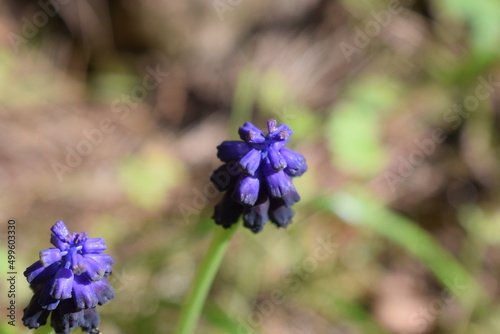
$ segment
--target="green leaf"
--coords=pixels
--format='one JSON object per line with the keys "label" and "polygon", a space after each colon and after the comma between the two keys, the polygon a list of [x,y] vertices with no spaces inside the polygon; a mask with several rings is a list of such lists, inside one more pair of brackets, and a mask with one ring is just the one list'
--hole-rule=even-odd
{"label": "green leaf", "polygon": [[447,289],[466,305],[471,305],[477,297],[481,296],[487,300],[486,294],[462,265],[446,250],[441,247],[426,231],[422,229],[414,222],[386,208],[375,200],[366,196],[356,196],[352,194],[341,192],[330,197],[324,204],[327,209],[341,218],[348,223],[368,228],[380,234],[399,245],[418,259],[426,266]]}
{"label": "green leaf", "polygon": [[221,330],[220,333],[249,333],[258,334],[260,331],[256,328],[251,328],[245,323],[244,319],[239,319],[239,321],[231,318],[215,305],[207,305],[204,309],[203,314],[204,318],[212,324],[216,326]]}

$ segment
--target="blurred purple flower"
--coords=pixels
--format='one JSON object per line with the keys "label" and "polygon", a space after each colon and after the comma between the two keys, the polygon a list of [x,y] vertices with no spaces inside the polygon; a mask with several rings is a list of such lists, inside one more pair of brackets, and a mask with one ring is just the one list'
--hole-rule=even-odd
{"label": "blurred purple flower", "polygon": [[300,198],[292,182],[292,177],[301,176],[307,169],[306,159],[301,155],[285,147],[292,133],[291,129],[284,124],[278,126],[276,120],[267,120],[268,134],[264,135],[262,131],[247,121],[239,130],[240,138],[244,141],[224,141],[217,148],[217,156],[224,164],[212,173],[211,180],[220,191],[227,191],[220,203],[216,205],[213,217],[216,223],[226,228],[237,222],[239,216],[243,214],[244,226],[256,233],[262,230],[265,223],[269,220],[279,227],[286,227],[292,220],[294,212],[291,208]]}
{"label": "blurred purple flower", "polygon": [[73,328],[81,327],[83,331],[94,334],[99,332],[97,328],[100,320],[96,309],[96,305],[102,305],[114,298],[114,292],[107,279],[111,272],[114,259],[110,256],[102,253],[106,248],[104,240],[100,238],[88,238],[87,233],[69,233],[63,221],[59,221],[51,229],[51,242],[56,248],[43,249],[39,254],[40,260],[28,267],[24,273],[34,293],[29,305],[24,309],[23,324],[30,328],[37,328],[46,323],[49,314],[52,310],[51,321],[51,326],[55,329],[57,334],[68,334]]}

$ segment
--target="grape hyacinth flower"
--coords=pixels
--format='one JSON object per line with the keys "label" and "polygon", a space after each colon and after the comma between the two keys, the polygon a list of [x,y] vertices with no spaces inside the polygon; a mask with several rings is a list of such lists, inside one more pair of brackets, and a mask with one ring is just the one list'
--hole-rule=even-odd
{"label": "grape hyacinth flower", "polygon": [[56,247],[43,250],[39,253],[40,259],[26,269],[24,273],[34,294],[28,306],[24,309],[23,324],[31,329],[45,325],[51,311],[51,325],[58,334],[67,334],[76,327],[81,327],[83,331],[93,334],[99,334],[98,326],[100,321],[96,306],[102,305],[114,298],[114,292],[107,279],[111,272],[114,259],[110,256],[102,253],[106,248],[104,240],[100,238],[89,238],[86,232],[76,233],[70,233],[66,227],[63,221],[59,221],[51,229],[51,237],[50,242]]}
{"label": "grape hyacinth flower", "polygon": [[279,227],[286,227],[292,220],[295,212],[290,208],[301,199],[292,182],[293,177],[301,176],[307,169],[306,159],[301,155],[285,147],[292,133],[291,129],[285,124],[277,125],[276,120],[267,120],[268,134],[266,135],[251,123],[247,122],[239,129],[239,135],[242,141],[224,141],[217,148],[217,157],[225,164],[215,170],[211,177],[213,184],[221,191],[227,191],[220,203],[216,205],[213,217],[216,223],[226,228],[237,222],[238,218],[243,215],[244,226],[256,233],[260,232],[268,219]]}

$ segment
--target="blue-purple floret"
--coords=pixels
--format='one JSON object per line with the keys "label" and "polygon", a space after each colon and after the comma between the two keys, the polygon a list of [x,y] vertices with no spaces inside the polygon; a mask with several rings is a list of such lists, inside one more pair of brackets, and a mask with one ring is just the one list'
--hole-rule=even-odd
{"label": "blue-purple floret", "polygon": [[269,120],[267,124],[268,134],[264,135],[262,131],[249,122],[239,128],[239,135],[242,141],[225,141],[217,147],[217,156],[224,164],[214,171],[211,180],[220,191],[227,191],[221,202],[215,206],[214,218],[216,223],[226,228],[237,222],[238,218],[243,214],[244,226],[256,233],[262,230],[265,223],[269,220],[279,227],[286,227],[292,220],[294,212],[291,208],[300,198],[292,182],[293,177],[301,176],[307,169],[306,160],[302,155],[285,147],[292,134],[291,130],[285,123],[278,126],[276,120]]}
{"label": "blue-purple floret", "polygon": [[89,238],[87,233],[70,233],[63,222],[59,221],[51,229],[51,243],[56,247],[43,250],[38,254],[40,259],[27,268],[24,274],[34,293],[29,305],[24,309],[23,324],[30,328],[36,328],[46,324],[50,312],[52,312],[51,323],[57,334],[68,334],[73,328],[81,327],[83,331],[94,334],[99,332],[97,328],[100,320],[95,306],[104,304],[114,298],[114,292],[107,279],[111,272],[114,260],[111,256],[101,253],[107,248],[104,240],[100,238]]}

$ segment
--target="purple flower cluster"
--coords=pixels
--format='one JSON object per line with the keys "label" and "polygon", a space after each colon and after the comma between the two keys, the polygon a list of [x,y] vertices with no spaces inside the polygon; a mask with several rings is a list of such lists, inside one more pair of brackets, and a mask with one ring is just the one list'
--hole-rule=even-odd
{"label": "purple flower cluster", "polygon": [[36,328],[45,324],[51,311],[51,325],[58,334],[68,334],[73,328],[81,327],[83,331],[94,334],[99,333],[98,327],[100,320],[96,307],[98,305],[102,305],[114,298],[114,292],[107,279],[111,272],[114,259],[110,256],[102,253],[106,248],[104,240],[100,238],[89,238],[86,232],[70,234],[63,221],[59,221],[51,229],[51,243],[56,247],[40,251],[40,260],[28,267],[24,273],[34,293],[29,305],[24,309],[23,324],[30,328]]}
{"label": "purple flower cluster", "polygon": [[305,158],[300,154],[285,147],[292,133],[291,129],[285,124],[277,125],[276,120],[267,120],[268,134],[264,135],[262,131],[249,122],[239,128],[239,135],[242,141],[225,141],[217,147],[217,158],[226,163],[213,172],[211,180],[220,191],[227,191],[222,200],[215,208],[214,218],[216,223],[226,228],[237,222],[238,218],[243,214],[244,226],[256,233],[262,230],[265,223],[269,220],[279,227],[286,227],[292,220],[294,212],[291,208],[300,198],[292,182],[292,178],[303,174],[307,169]]}

